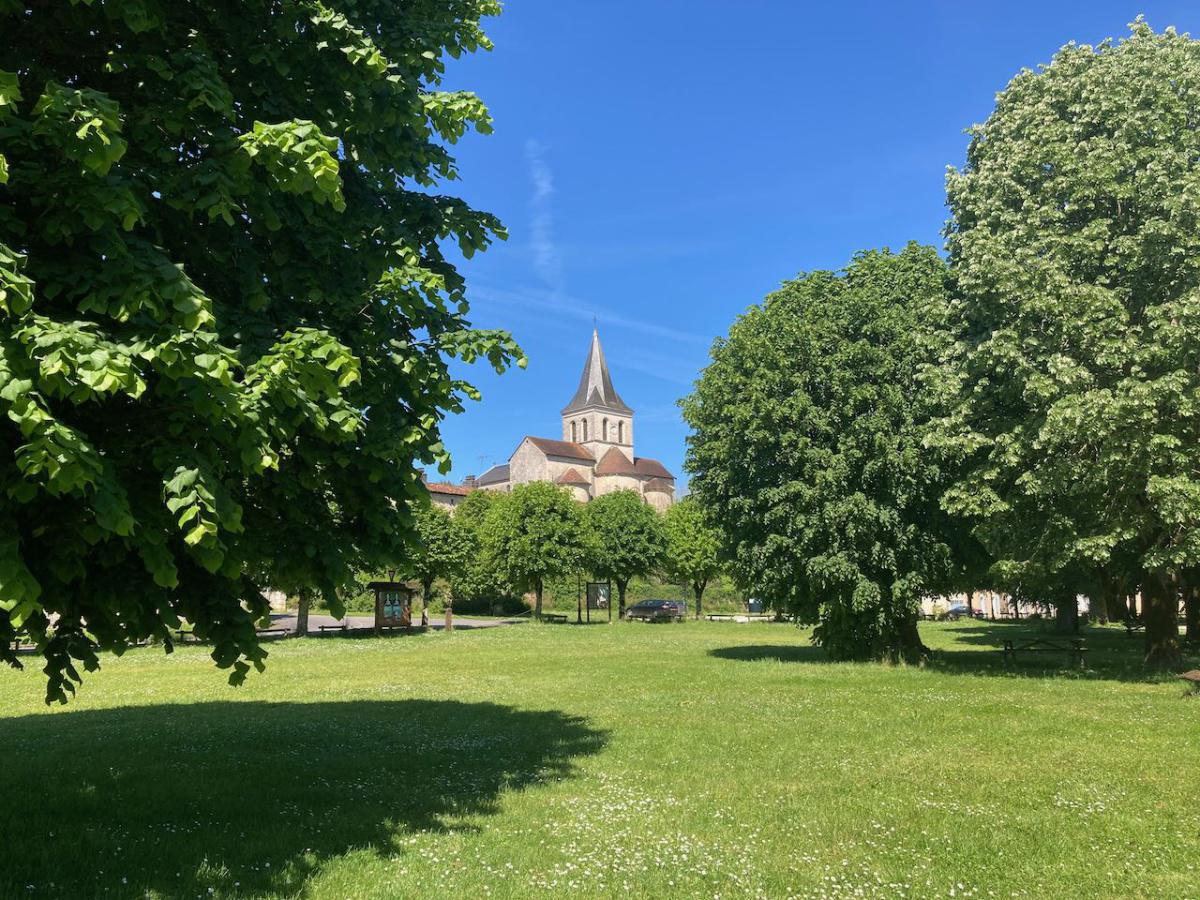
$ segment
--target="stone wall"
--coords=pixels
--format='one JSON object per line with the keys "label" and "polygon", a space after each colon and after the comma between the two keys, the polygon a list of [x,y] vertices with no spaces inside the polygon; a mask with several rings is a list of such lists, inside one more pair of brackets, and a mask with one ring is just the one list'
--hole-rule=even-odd
{"label": "stone wall", "polygon": [[[618,445],[627,451],[627,455],[633,456],[633,432],[631,416],[615,414],[609,411],[587,410],[563,417],[563,440],[584,444],[599,457],[609,445]],[[602,448],[596,453],[596,447]]]}

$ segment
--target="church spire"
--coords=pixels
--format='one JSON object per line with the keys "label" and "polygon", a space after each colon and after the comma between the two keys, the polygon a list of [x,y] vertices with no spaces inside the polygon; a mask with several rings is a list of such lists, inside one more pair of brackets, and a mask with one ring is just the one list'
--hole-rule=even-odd
{"label": "church spire", "polygon": [[577,391],[562,413],[566,415],[587,408],[600,408],[632,415],[632,410],[624,403],[614,388],[598,335],[598,329],[594,328],[590,347]]}

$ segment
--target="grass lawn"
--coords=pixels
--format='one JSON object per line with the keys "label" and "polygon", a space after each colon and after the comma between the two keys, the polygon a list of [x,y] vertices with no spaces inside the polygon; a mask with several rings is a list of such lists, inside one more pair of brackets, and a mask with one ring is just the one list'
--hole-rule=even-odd
{"label": "grass lawn", "polygon": [[275,644],[266,674],[232,690],[199,647],[139,650],[105,662],[68,708],[46,709],[37,667],[0,676],[0,898],[109,896],[515,897],[564,894],[737,897],[1197,897],[1200,886],[1200,700],[1184,700],[1179,682],[1145,678],[1135,664],[1141,640],[1114,629],[1089,631],[1094,656],[1083,674],[1053,657],[1005,671],[993,646],[1039,626],[963,622],[922,626],[940,658],[925,669],[826,663],[793,626],[760,624],[538,626],[378,639],[316,638]]}

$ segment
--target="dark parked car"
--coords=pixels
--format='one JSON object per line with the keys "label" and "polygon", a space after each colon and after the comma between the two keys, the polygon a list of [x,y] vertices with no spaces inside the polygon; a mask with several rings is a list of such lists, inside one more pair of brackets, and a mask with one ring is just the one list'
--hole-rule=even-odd
{"label": "dark parked car", "polygon": [[630,606],[626,612],[627,621],[638,619],[652,622],[675,621],[682,621],[687,613],[687,604],[681,601],[665,600],[645,600]]}
{"label": "dark parked car", "polygon": [[985,618],[985,613],[981,610],[972,610],[965,604],[956,604],[949,607],[947,611],[941,616],[942,619],[954,621],[960,618],[971,617],[980,619]]}

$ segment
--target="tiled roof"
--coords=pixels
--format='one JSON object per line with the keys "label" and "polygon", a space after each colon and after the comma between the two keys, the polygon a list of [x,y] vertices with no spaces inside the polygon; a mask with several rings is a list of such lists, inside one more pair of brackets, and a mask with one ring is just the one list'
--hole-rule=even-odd
{"label": "tiled roof", "polygon": [[596,466],[595,472],[597,476],[612,475],[627,475],[636,476],[638,472],[634,463],[617,447],[612,447],[604,455]]}
{"label": "tiled roof", "polygon": [[590,407],[598,407],[628,414],[633,412],[615,391],[598,336],[598,332],[594,330],[591,343],[579,385],[575,394],[569,403],[562,411],[563,415]]}
{"label": "tiled roof", "polygon": [[597,475],[624,475],[645,478],[654,478],[674,481],[674,476],[658,461],[653,459],[637,457],[631,462],[620,449],[613,447],[606,452],[597,465],[595,471]]}
{"label": "tiled roof", "polygon": [[585,477],[576,469],[573,467],[568,469],[554,481],[560,485],[577,485],[586,487],[590,485]]}
{"label": "tiled roof", "polygon": [[433,493],[449,494],[465,496],[475,489],[473,488],[461,485],[456,485],[442,482],[444,483],[427,483],[426,486],[429,491]]}
{"label": "tiled roof", "polygon": [[657,460],[646,458],[639,458],[635,457],[635,467],[638,475],[674,480],[674,476]]}
{"label": "tiled roof", "polygon": [[580,444],[572,442],[528,436],[525,438],[548,455],[577,459],[593,462],[594,458],[590,452]]}
{"label": "tiled roof", "polygon": [[507,482],[510,478],[509,467],[507,464],[493,466],[477,479],[476,484],[480,486],[503,483]]}
{"label": "tiled roof", "polygon": [[674,487],[672,482],[666,479],[660,478],[653,478],[645,484],[644,491],[649,492],[674,493]]}

